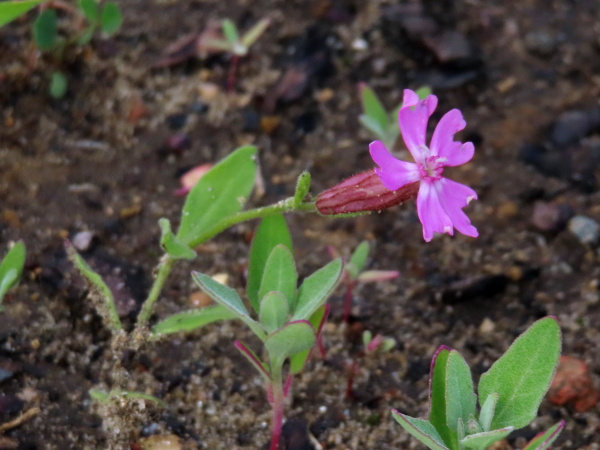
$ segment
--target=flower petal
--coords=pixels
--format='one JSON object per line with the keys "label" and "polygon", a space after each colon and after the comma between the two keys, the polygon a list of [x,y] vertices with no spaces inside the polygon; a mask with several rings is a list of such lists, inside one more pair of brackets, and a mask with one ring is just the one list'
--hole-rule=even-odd
{"label": "flower petal", "polygon": [[424,100],[419,101],[416,93],[410,90],[405,90],[403,105],[398,114],[399,124],[404,142],[411,153],[416,162],[421,162],[423,158],[430,155],[423,155],[423,152],[426,147],[426,137],[427,123],[429,118],[437,106],[437,97],[431,94]]}
{"label": "flower petal", "polygon": [[445,114],[441,119],[437,125],[431,140],[430,147],[431,153],[447,159],[446,166],[457,166],[468,162],[472,157],[474,153],[474,147],[472,143],[468,142],[464,144],[453,140],[455,134],[466,127],[466,123],[461,112],[457,109],[453,109]]}
{"label": "flower petal", "polygon": [[375,171],[386,188],[393,191],[398,189],[406,185],[420,180],[420,175],[418,165],[413,163],[402,161],[392,156],[381,141],[374,141],[369,146],[371,156],[375,163],[379,165],[379,168],[375,168]]}
{"label": "flower petal", "polygon": [[471,237],[478,237],[478,230],[472,225],[469,219],[462,209],[468,205],[470,201],[477,198],[477,194],[469,187],[446,178],[443,178],[438,181],[438,197],[442,207],[450,219],[454,227],[458,232]]}
{"label": "flower petal", "polygon": [[438,189],[439,180],[433,181],[426,179],[421,182],[417,200],[417,209],[419,218],[423,226],[423,238],[428,242],[432,240],[435,232],[453,234],[453,223],[443,207],[438,196]]}

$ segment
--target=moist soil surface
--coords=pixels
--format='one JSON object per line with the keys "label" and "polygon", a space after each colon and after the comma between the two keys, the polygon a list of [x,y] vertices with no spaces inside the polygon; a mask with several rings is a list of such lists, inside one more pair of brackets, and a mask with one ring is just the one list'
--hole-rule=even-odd
{"label": "moist soil surface", "polygon": [[[258,449],[269,445],[270,410],[259,376],[232,344],[237,338],[258,349],[258,342],[238,322],[224,322],[150,343],[120,361],[129,374],[122,388],[159,397],[164,406],[138,401],[105,407],[91,400],[88,390],[112,388],[110,337],[64,251],[64,240],[70,238],[93,268],[106,276],[125,324],[130,328],[148,289],[160,255],[158,218],[167,217],[177,226],[184,197],[175,195],[181,175],[196,165],[216,162],[242,144],[258,146],[261,177],[249,206],[267,205],[293,194],[296,177],[304,170],[312,172],[312,195],[373,166],[367,147],[373,136],[360,126],[360,82],[369,83],[390,110],[402,100],[403,89],[429,85],[440,99],[430,127],[449,109],[460,108],[468,125],[459,138],[476,144],[475,158],[464,166],[446,169],[444,175],[472,187],[480,197],[465,210],[479,231],[479,238],[443,235],[426,244],[413,202],[378,213],[340,220],[310,215],[288,215],[301,277],[330,261],[328,245],[347,256],[363,239],[372,242],[370,269],[400,270],[400,278],[356,288],[349,325],[342,322],[343,288],[331,296],[331,315],[323,331],[324,357],[316,356],[294,381],[286,410],[285,449],[397,449],[422,447],[393,421],[391,408],[419,417],[427,417],[430,356],[443,344],[461,351],[477,380],[519,334],[539,317],[556,315],[563,333],[563,353],[586,363],[596,388],[600,377],[599,231],[600,94],[600,3],[589,1],[340,1],[336,0],[290,1],[130,0],[120,3],[125,21],[113,38],[95,37],[89,46],[68,49],[61,59],[35,50],[31,37],[32,13],[0,29],[0,180],[2,253],[11,241],[24,240],[29,254],[21,284],[6,297],[0,319],[0,425],[36,408],[28,419],[0,434],[0,448],[39,449],[167,448]],[[196,260],[178,264],[160,296],[151,322],[202,304],[189,272],[226,275],[228,285],[243,292],[249,248],[256,221],[236,226],[200,247]],[[556,405],[545,399],[533,424],[510,435],[500,448],[520,448],[536,434],[564,418],[567,424],[554,449],[600,449],[598,406]],[[194,40],[214,21],[231,18],[243,31],[265,16],[272,25],[239,63],[235,78],[228,82],[231,59],[226,54],[194,55]],[[366,330],[397,340],[392,351],[361,356],[361,333]],[[66,97],[54,100],[48,93],[49,75],[58,69],[68,77]],[[78,27],[71,13],[59,10],[61,33],[75,33]],[[346,395],[351,362],[357,364],[351,395]],[[399,139],[396,150],[401,158],[410,158]],[[190,40],[171,51],[168,46],[189,35]],[[121,440],[112,436],[121,425]]]}

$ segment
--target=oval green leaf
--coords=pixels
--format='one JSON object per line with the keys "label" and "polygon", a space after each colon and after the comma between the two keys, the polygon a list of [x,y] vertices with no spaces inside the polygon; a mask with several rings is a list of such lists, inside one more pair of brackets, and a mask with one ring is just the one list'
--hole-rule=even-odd
{"label": "oval green leaf", "polygon": [[314,345],[316,341],[315,330],[308,321],[302,320],[300,321],[290,322],[275,332],[271,334],[265,339],[264,343],[269,355],[270,360],[275,364],[283,364],[286,358],[301,352],[311,349]]}
{"label": "oval green leaf", "polygon": [[318,270],[304,280],[298,291],[296,303],[293,307],[293,320],[308,320],[317,309],[325,303],[336,287],[342,273],[342,264],[341,259],[336,259]]}
{"label": "oval green leaf", "polygon": [[206,325],[217,321],[234,319],[239,316],[222,305],[215,305],[199,309],[186,311],[176,314],[170,316],[157,323],[151,330],[155,336],[163,335],[186,331],[187,332],[196,330]]}
{"label": "oval green leaf", "polygon": [[[279,244],[273,248],[266,262],[262,280],[258,295],[261,300],[268,292],[275,291],[282,293],[290,304],[294,304],[296,297],[296,289],[298,277],[295,264],[294,259],[289,249],[284,244]],[[262,303],[260,308],[262,312]]]}
{"label": "oval green leaf", "polygon": [[206,234],[214,228],[222,221],[237,213],[245,206],[254,184],[256,169],[256,148],[252,146],[245,146],[238,149],[216,165],[199,180],[189,193],[184,204],[180,226],[176,236],[182,242],[191,247],[198,245],[205,239]]}
{"label": "oval green leaf", "polygon": [[561,349],[561,338],[560,329],[555,318],[549,317],[539,320],[517,338],[504,355],[492,365],[490,369],[482,375],[478,388],[480,405],[484,402],[490,394],[497,393],[498,399],[491,429],[497,429],[512,426],[516,429],[522,428],[531,422],[536,416],[539,405],[548,389],[558,363]]}
{"label": "oval green leaf", "polygon": [[268,333],[272,333],[284,325],[288,319],[289,311],[289,304],[285,295],[280,292],[269,292],[261,299],[259,318],[260,322]]}
{"label": "oval green leaf", "polygon": [[108,35],[111,35],[118,31],[122,24],[123,20],[122,15],[118,6],[115,2],[109,1],[105,5],[102,10],[100,21],[102,32]]}

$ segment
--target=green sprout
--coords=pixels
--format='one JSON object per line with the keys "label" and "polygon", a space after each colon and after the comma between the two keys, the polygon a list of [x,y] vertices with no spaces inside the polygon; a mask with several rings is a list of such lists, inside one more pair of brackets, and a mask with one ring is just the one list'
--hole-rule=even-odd
{"label": "green sprout", "polygon": [[[430,377],[430,412],[428,420],[413,418],[393,410],[393,416],[404,429],[432,450],[484,450],[494,443],[504,438],[514,430],[525,427],[536,417],[539,406],[548,389],[559,361],[561,346],[561,336],[559,327],[554,317],[547,317],[537,321],[518,337],[502,357],[494,363],[488,371],[481,376],[476,396],[469,367],[462,356],[456,351],[442,345],[434,355]],[[536,438],[526,447],[530,450],[548,448],[565,424],[561,422]],[[478,413],[476,404],[478,400],[480,407]]]}
{"label": "green sprout", "polygon": [[[375,138],[382,141],[387,149],[393,150],[400,132],[398,125],[398,112],[403,104],[400,104],[388,112],[372,88],[362,82],[359,87],[361,96],[361,101],[364,113],[359,116],[359,120],[362,125],[373,134]],[[431,92],[430,88],[426,87],[420,87],[416,92],[420,100],[426,98]]]}
{"label": "green sprout", "polygon": [[[117,4],[111,1],[106,2],[102,6],[95,0],[80,0],[76,14],[83,17],[87,23],[84,28],[71,36],[65,37],[59,33],[58,16],[56,10],[49,8],[40,12],[33,25],[33,37],[37,47],[41,50],[51,54],[56,60],[61,61],[66,50],[72,46],[83,46],[89,44],[96,33],[100,31],[103,36],[110,36],[117,32],[121,25],[123,20],[121,12]],[[66,94],[68,83],[66,75],[58,70],[51,73],[49,92],[53,98],[61,98]]]}
{"label": "green sprout", "polygon": [[0,263],[0,312],[2,309],[2,301],[7,291],[18,283],[25,264],[26,250],[23,242],[19,241],[12,246]]}
{"label": "green sprout", "polygon": [[228,91],[232,93],[234,86],[237,67],[240,58],[245,57],[249,52],[250,48],[267,29],[271,21],[267,18],[263,18],[241,36],[237,27],[230,19],[223,20],[222,25],[223,39],[210,39],[206,44],[207,49],[229,53],[232,55],[229,68],[228,79]]}

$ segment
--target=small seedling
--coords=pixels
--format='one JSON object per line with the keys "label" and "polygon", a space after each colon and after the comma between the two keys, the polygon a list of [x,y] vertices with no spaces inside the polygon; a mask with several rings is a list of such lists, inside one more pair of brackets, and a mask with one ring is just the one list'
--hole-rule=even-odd
{"label": "small seedling", "polygon": [[[285,400],[289,393],[292,377],[301,371],[308,359],[327,315],[326,301],[336,287],[342,272],[341,259],[334,260],[305,279],[297,289],[298,276],[291,250],[291,238],[283,217],[279,215],[263,219],[252,244],[247,294],[255,317],[248,310],[235,290],[220,284],[207,275],[195,272],[192,276],[195,282],[219,305],[225,308],[246,324],[264,344],[265,361],[239,340],[235,341],[235,345],[264,379],[266,392],[273,411],[271,450],[278,449],[283,421]],[[284,376],[283,366],[289,360],[288,374]]]}
{"label": "small seedling", "polygon": [[362,341],[363,347],[361,351],[353,358],[348,370],[348,377],[346,389],[346,398],[351,399],[353,396],[353,389],[355,377],[356,375],[360,374],[359,360],[363,359],[369,355],[378,352],[383,353],[390,352],[396,344],[395,339],[383,336],[378,333],[375,337],[369,330],[365,330],[362,335]]}
{"label": "small seedling", "polygon": [[[349,320],[354,290],[359,283],[367,283],[385,281],[393,279],[399,276],[400,272],[391,270],[363,270],[366,266],[370,249],[370,244],[366,241],[362,241],[354,251],[349,260],[344,266],[343,282],[346,288],[344,300],[344,314],[343,319],[346,324]],[[329,248],[330,254],[334,257],[340,257],[339,253],[331,247]]]}
{"label": "small seedling", "polygon": [[[372,88],[362,82],[359,86],[363,111],[359,118],[361,124],[373,134],[375,138],[381,140],[388,149],[394,149],[398,137],[400,133],[398,125],[398,112],[402,105],[398,105],[389,112],[385,108],[380,100]],[[420,99],[426,98],[432,91],[427,87],[422,87],[416,91]]]}
{"label": "small seedling", "polygon": [[26,251],[24,243],[20,241],[13,245],[5,256],[0,264],[0,311],[2,311],[2,301],[7,291],[18,283],[25,263]]}
{"label": "small seedling", "polygon": [[[433,357],[430,376],[430,412],[428,420],[413,418],[393,410],[393,416],[404,429],[432,450],[482,450],[505,437],[513,431],[525,427],[536,417],[539,406],[548,389],[559,360],[561,346],[560,330],[555,318],[547,317],[539,320],[517,338],[506,352],[480,379],[477,396],[475,395],[470,370],[463,357],[455,350],[442,346]],[[547,449],[565,424],[557,424],[551,430],[536,438],[529,444],[528,449]],[[478,413],[476,404],[478,399],[480,408]]]}
{"label": "small seedling", "polygon": [[223,20],[222,25],[223,39],[210,39],[205,44],[207,51],[220,51],[232,54],[231,55],[228,77],[228,92],[233,91],[235,80],[235,76],[240,58],[247,55],[250,48],[265,31],[270,24],[270,19],[264,17],[241,36],[234,22],[229,19]]}
{"label": "small seedling", "polygon": [[[83,17],[87,23],[82,29],[66,37],[59,33],[58,16],[55,9],[48,8],[41,11],[33,25],[33,37],[38,49],[51,54],[59,62],[63,59],[65,51],[71,46],[83,46],[88,44],[99,30],[105,36],[111,36],[119,29],[122,23],[122,15],[117,4],[111,1],[105,2],[102,6],[95,0],[79,0],[78,9],[66,9],[77,16],[75,21],[80,21]],[[67,90],[67,76],[59,70],[51,73],[50,87],[49,91],[53,98],[62,98]]]}

